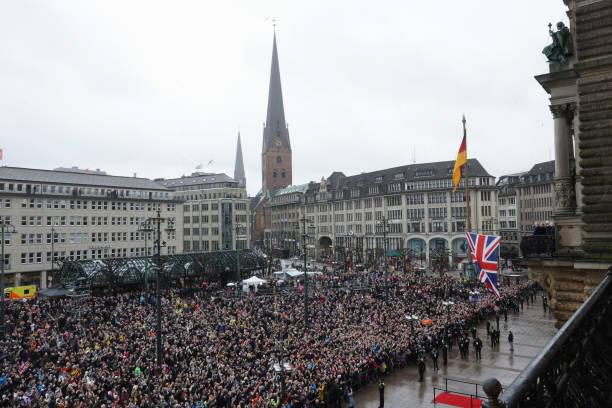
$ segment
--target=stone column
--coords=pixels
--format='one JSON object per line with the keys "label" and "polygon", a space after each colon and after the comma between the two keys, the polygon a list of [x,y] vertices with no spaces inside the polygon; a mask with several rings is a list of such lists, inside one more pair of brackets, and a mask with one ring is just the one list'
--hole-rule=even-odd
{"label": "stone column", "polygon": [[580,141],[580,124],[578,112],[574,105],[573,120],[573,124],[574,146],[575,174],[575,190],[576,212],[581,214],[583,203],[582,188],[582,184],[583,176],[581,175],[580,156],[580,149],[579,145]]}
{"label": "stone column", "polygon": [[570,170],[570,147],[571,135],[570,122],[567,116],[571,110],[570,104],[562,104],[558,105],[551,105],[550,107],[554,120],[554,136],[555,158],[555,214],[570,214],[574,212],[574,208],[573,201],[575,196],[573,183]]}

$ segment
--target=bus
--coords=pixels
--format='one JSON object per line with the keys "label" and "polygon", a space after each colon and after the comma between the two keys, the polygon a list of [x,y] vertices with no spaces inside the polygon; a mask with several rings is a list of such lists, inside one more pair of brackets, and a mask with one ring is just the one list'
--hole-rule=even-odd
{"label": "bus", "polygon": [[26,286],[9,287],[4,289],[4,297],[10,299],[30,299],[35,297],[37,292],[37,285],[24,285]]}

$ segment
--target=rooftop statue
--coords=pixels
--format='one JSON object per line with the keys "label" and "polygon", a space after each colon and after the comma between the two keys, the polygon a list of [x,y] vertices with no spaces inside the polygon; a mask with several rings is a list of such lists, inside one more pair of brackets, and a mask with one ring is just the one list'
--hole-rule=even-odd
{"label": "rooftop statue", "polygon": [[549,63],[554,64],[564,63],[572,53],[572,40],[569,28],[562,22],[556,23],[557,31],[553,32],[551,23],[548,24],[549,30],[549,34],[552,38],[552,43],[544,48],[542,52],[547,58]]}

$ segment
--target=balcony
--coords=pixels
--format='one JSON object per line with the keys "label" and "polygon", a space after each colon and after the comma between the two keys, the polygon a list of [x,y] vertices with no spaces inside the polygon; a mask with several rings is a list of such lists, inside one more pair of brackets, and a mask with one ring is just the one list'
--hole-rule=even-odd
{"label": "balcony", "polygon": [[528,236],[522,237],[520,244],[520,250],[524,257],[529,258],[547,258],[555,256],[555,240],[553,235],[534,235],[532,236]]}
{"label": "balcony", "polygon": [[483,386],[489,401],[483,406],[491,408],[496,407],[515,408],[548,407],[563,408],[568,407],[611,407],[612,401],[612,343],[612,272],[611,266],[606,276],[586,301],[564,325],[539,354],[529,364],[510,386],[501,393],[501,385],[497,379],[488,379]]}

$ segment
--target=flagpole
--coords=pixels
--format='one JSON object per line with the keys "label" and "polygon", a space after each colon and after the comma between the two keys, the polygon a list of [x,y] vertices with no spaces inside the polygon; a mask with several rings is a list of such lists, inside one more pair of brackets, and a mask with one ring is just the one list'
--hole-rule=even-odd
{"label": "flagpole", "polygon": [[[469,159],[467,156],[467,148],[466,150],[466,163],[462,169],[464,179],[464,183],[466,199],[467,222],[466,225],[466,233],[470,233],[472,231],[471,218],[471,212],[469,184],[469,172],[468,168],[469,164]],[[462,118],[463,130],[463,135],[465,141],[466,139],[466,119],[464,114]],[[469,265],[473,264],[472,263],[472,257],[471,252],[468,247],[467,253],[467,257]]]}

